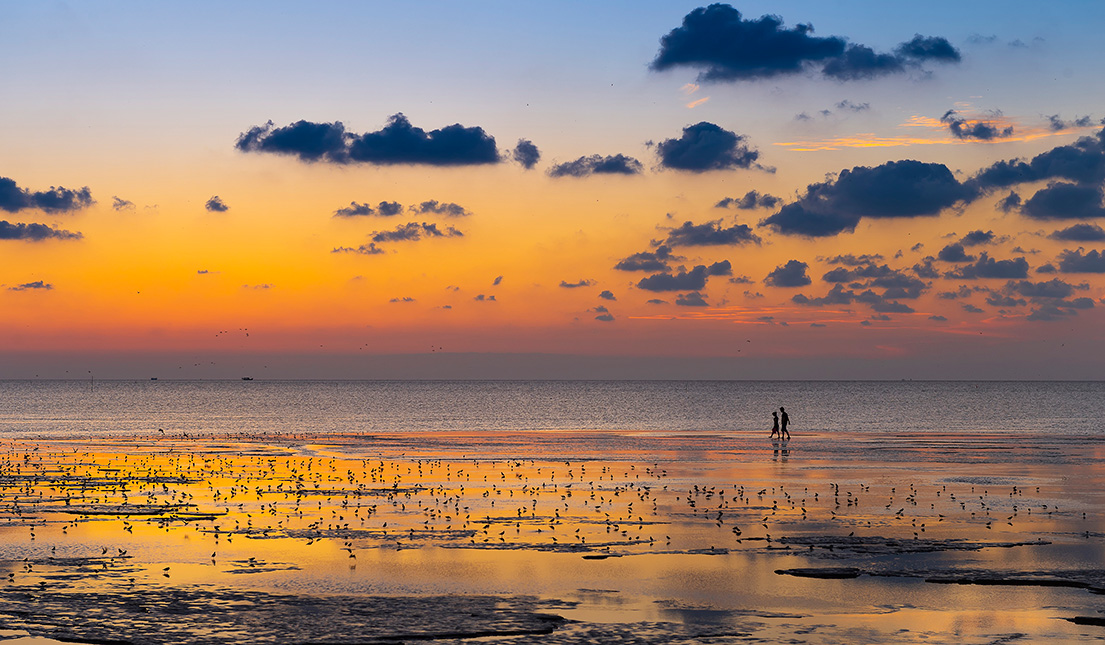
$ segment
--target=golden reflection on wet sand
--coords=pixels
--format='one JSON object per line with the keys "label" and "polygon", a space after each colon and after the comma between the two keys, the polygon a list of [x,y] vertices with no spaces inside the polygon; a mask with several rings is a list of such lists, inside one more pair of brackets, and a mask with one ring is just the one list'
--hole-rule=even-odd
{"label": "golden reflection on wet sand", "polygon": [[[903,460],[878,459],[879,444],[868,460],[754,438],[562,434],[456,434],[427,436],[193,437],[181,436],[5,443],[0,464],[0,569],[9,610],[0,609],[0,627],[60,638],[187,642],[132,617],[181,604],[174,614],[194,642],[252,641],[389,642],[410,638],[458,641],[475,637],[538,642],[638,639],[642,642],[738,642],[797,638],[805,642],[987,642],[1019,633],[1030,639],[1092,640],[1105,637],[1105,626],[1074,624],[1072,618],[1103,618],[1093,593],[1104,592],[1101,473],[1092,456],[1099,446],[1046,445],[1035,452],[1059,451],[1063,460],[997,459],[985,452],[1008,439],[980,437],[955,445],[949,460],[948,437],[911,438],[895,444]],[[370,599],[374,604],[342,618],[363,631],[331,638],[303,618],[275,631],[241,630],[257,604],[273,604],[267,619],[301,611],[319,598]],[[478,604],[490,614],[460,630],[451,616],[459,597]],[[90,618],[79,607],[108,598],[120,604],[110,615]],[[438,609],[406,615],[415,597]],[[213,617],[201,609],[221,603],[238,609]],[[505,598],[514,599],[509,611],[494,608]],[[45,609],[44,616],[26,616],[27,607]]]}

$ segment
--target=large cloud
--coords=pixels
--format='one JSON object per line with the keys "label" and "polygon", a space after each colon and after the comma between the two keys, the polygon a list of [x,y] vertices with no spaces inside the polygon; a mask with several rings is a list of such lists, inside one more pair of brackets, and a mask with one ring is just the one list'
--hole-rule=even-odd
{"label": "large cloud", "polygon": [[781,17],[766,15],[756,20],[745,20],[739,11],[727,4],[712,4],[707,7],[695,9],[684,17],[682,24],[661,38],[660,49],[650,68],[659,71],[682,66],[700,69],[699,81],[734,81],[767,78],[798,73],[819,67],[825,76],[841,80],[862,79],[904,71],[925,61],[958,62],[960,54],[943,38],[918,36],[898,46],[892,54],[878,54],[867,46],[848,43],[839,36],[814,37],[812,24],[800,24],[792,28],[785,28]]}
{"label": "large cloud", "polygon": [[723,227],[720,220],[716,220],[697,225],[688,220],[677,228],[670,230],[664,244],[671,247],[682,246],[737,245],[751,243],[760,244],[761,238],[754,234],[749,226],[742,224],[735,224],[729,227]]}
{"label": "large cloud", "polygon": [[1082,137],[1072,144],[1057,147],[1037,155],[1028,161],[1017,159],[997,162],[977,173],[968,183],[982,191],[1005,188],[1018,184],[1057,179],[1063,179],[1078,183],[1100,185],[1105,179],[1105,128],[1093,137]]}
{"label": "large cloud", "polygon": [[935,215],[958,202],[974,198],[975,192],[957,180],[948,168],[942,164],[903,160],[890,162],[874,167],[859,166],[841,172],[836,179],[809,185],[804,195],[797,201],[787,205],[761,223],[782,233],[815,237],[835,235],[845,231],[852,231],[863,217],[880,218],[927,216]]}
{"label": "large cloud", "polygon": [[341,122],[327,123],[314,123],[302,120],[285,127],[274,128],[272,122],[252,128],[239,136],[235,147],[245,152],[264,152],[292,155],[303,161],[325,161],[335,163],[361,162],[380,165],[417,164],[440,166],[454,166],[498,163],[501,159],[495,140],[480,127],[467,127],[457,124],[428,132],[413,126],[405,115],[398,113],[389,118],[386,125],[380,130],[359,135],[347,132]]}
{"label": "large cloud", "polygon": [[1046,220],[1061,219],[1087,219],[1105,217],[1105,209],[1102,205],[1102,189],[1096,186],[1064,183],[1054,183],[1038,191],[1024,203],[1021,209],[1022,214],[1034,219]]}
{"label": "large cloud", "polygon": [[1059,257],[1059,270],[1063,273],[1105,273],[1105,254],[1097,250],[1093,250],[1084,253],[1082,249],[1068,250],[1062,252]]}
{"label": "large cloud", "polygon": [[641,289],[655,292],[670,291],[698,291],[704,288],[710,273],[710,269],[704,265],[698,265],[688,272],[682,269],[677,273],[657,273],[642,279],[637,283],[637,287]]}
{"label": "large cloud", "polygon": [[636,159],[619,153],[611,156],[594,155],[581,157],[573,161],[556,164],[549,168],[548,175],[555,178],[568,176],[573,177],[583,177],[594,174],[610,174],[633,175],[642,173],[643,165]]}
{"label": "large cloud", "polygon": [[4,177],[0,177],[0,209],[10,212],[16,212],[29,209],[36,209],[51,213],[59,213],[77,210],[90,206],[94,203],[89,187],[74,190],[61,187],[52,187],[48,190],[42,191],[31,191],[27,189],[20,188],[14,180]]}
{"label": "large cloud", "polygon": [[401,241],[416,241],[426,237],[459,237],[464,236],[462,232],[450,226],[445,231],[439,230],[436,224],[426,223],[409,222],[398,226],[394,230],[374,232],[371,236],[372,242],[379,243]]}
{"label": "large cloud", "polygon": [[662,167],[695,172],[741,168],[748,168],[755,165],[760,153],[746,145],[746,137],[704,121],[683,128],[680,138],[661,141],[656,147]]}
{"label": "large cloud", "polygon": [[1053,239],[1067,241],[1101,241],[1105,240],[1105,229],[1095,224],[1081,223],[1070,226],[1065,229],[1057,230],[1048,236]]}
{"label": "large cloud", "polygon": [[0,220],[0,240],[13,240],[42,241],[48,239],[79,239],[83,237],[81,233],[58,229],[39,223],[11,223],[5,220]]}

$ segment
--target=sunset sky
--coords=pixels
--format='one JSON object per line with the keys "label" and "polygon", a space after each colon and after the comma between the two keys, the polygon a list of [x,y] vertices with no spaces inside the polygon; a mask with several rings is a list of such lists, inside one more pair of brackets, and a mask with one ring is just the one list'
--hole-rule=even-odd
{"label": "sunset sky", "polygon": [[732,378],[1105,378],[1105,85],[1103,81],[1105,3],[811,1],[706,5],[692,2],[522,2],[296,3],[0,2],[0,54],[4,71],[0,121],[0,378],[265,378],[517,377]]}

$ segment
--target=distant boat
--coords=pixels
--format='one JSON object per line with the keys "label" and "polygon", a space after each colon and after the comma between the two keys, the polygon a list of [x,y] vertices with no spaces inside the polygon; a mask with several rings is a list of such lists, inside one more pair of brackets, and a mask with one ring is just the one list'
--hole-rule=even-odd
{"label": "distant boat", "polygon": [[253,377],[245,376],[246,377],[241,377],[241,380],[246,381],[250,381],[254,380]]}

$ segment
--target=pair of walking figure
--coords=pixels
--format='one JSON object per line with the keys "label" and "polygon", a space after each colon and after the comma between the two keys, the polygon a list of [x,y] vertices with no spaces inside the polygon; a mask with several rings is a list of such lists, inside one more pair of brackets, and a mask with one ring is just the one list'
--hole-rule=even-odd
{"label": "pair of walking figure", "polygon": [[773,426],[771,431],[770,438],[779,437],[777,438],[789,440],[790,436],[787,427],[789,423],[789,417],[784,407],[780,407],[778,412],[772,412],[773,420]]}

